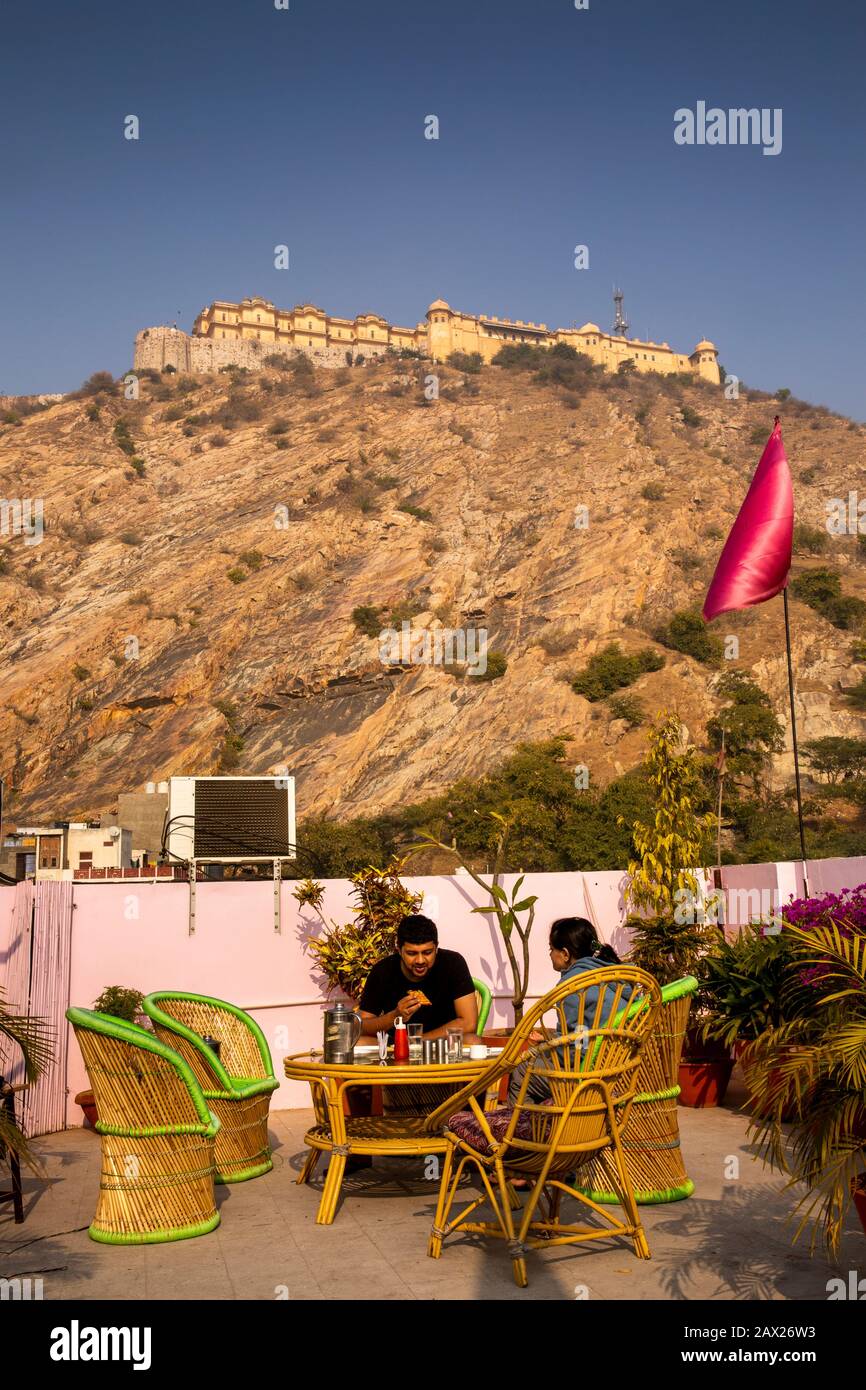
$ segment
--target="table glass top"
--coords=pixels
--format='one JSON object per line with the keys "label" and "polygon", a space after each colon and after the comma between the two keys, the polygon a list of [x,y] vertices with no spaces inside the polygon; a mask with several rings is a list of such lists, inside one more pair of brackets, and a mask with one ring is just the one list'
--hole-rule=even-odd
{"label": "table glass top", "polygon": [[495,1047],[486,1047],[484,1057],[470,1057],[465,1048],[461,1062],[439,1061],[426,1063],[420,1059],[410,1059],[396,1064],[393,1055],[393,1049],[389,1048],[387,1056],[384,1060],[380,1059],[378,1046],[357,1045],[354,1050],[352,1056],[337,1063],[325,1063],[324,1054],[320,1049],[297,1055],[285,1060],[302,1064],[350,1066],[350,1065],[410,1068],[420,1072],[433,1067],[440,1070],[443,1066],[452,1067],[459,1067],[468,1065],[477,1066],[500,1055],[503,1049]]}

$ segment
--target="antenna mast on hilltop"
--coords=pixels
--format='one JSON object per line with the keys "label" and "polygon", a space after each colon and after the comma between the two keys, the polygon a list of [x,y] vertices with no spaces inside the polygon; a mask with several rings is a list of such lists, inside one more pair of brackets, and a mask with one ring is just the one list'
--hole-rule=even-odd
{"label": "antenna mast on hilltop", "polygon": [[623,292],[614,286],[613,295],[615,307],[615,315],[613,327],[613,334],[618,335],[627,336],[630,325],[624,316],[623,309]]}

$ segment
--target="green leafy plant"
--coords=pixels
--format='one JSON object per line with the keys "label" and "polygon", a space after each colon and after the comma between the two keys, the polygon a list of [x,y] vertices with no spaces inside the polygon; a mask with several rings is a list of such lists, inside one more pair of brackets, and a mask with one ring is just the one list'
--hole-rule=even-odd
{"label": "green leafy plant", "polygon": [[115,441],[118,447],[126,454],[131,457],[135,455],[135,443],[131,436],[128,423],[124,417],[120,417],[115,423],[113,431]]}
{"label": "green leafy plant", "polygon": [[433,521],[433,514],[429,509],[407,502],[403,502],[397,505],[397,510],[410,515],[416,519],[427,522]]}
{"label": "green leafy plant", "polygon": [[825,736],[803,743],[802,750],[804,759],[810,763],[815,774],[824,777],[829,785],[833,786],[846,781],[858,781],[866,775],[866,739],[841,736]]}
{"label": "green leafy plant", "polygon": [[423,896],[405,889],[400,877],[406,860],[395,857],[382,869],[370,865],[351,875],[352,895],[356,902],[352,922],[342,925],[326,921],[321,910],[324,892],[323,886],[311,878],[300,884],[292,893],[301,906],[312,907],[324,929],[322,937],[308,940],[308,950],[328,980],[328,994],[339,988],[355,1002],[360,998],[368,975],[374,965],[395,950],[397,926],[404,916],[418,911]]}
{"label": "green leafy plant", "polygon": [[840,574],[827,566],[805,571],[793,579],[790,586],[792,595],[809,606],[833,625],[843,630],[861,631],[866,620],[866,602],[856,597],[842,594]]}
{"label": "green leafy plant", "polygon": [[770,1029],[780,1027],[784,1021],[783,994],[792,963],[791,939],[787,931],[768,932],[760,925],[754,923],[743,928],[734,940],[729,942],[720,934],[713,948],[701,961],[702,995],[712,1012],[704,1024],[704,1036],[718,1040],[729,1046],[741,1042],[751,1043]]}
{"label": "green leafy plant", "polygon": [[114,985],[105,988],[98,998],[92,1003],[95,1011],[132,1022],[137,1022],[139,1017],[144,996],[142,992],[130,988]]}
{"label": "green leafy plant", "polygon": [[352,620],[356,629],[367,637],[378,637],[382,627],[381,609],[372,605],[360,605],[352,610]]}
{"label": "green leafy plant", "polygon": [[799,523],[794,527],[793,538],[793,548],[797,553],[818,554],[824,553],[829,547],[829,536],[825,528],[810,525],[806,523]]}
{"label": "green leafy plant", "polygon": [[772,754],[780,752],[784,746],[783,727],[775,715],[770,699],[756,683],[739,671],[732,671],[718,679],[716,693],[728,702],[721,712],[707,721],[707,733],[711,748],[719,753],[724,738],[726,766],[731,775],[749,777],[756,792],[762,784]]}
{"label": "green leafy plant", "polygon": [[465,353],[458,351],[452,351],[447,358],[447,364],[469,374],[476,374],[480,372],[483,364],[483,360],[480,353],[476,352]]}
{"label": "green leafy plant", "polygon": [[856,686],[846,688],[844,692],[845,697],[855,709],[866,710],[866,676],[863,676]]}
{"label": "green leafy plant", "polygon": [[505,674],[508,666],[507,659],[503,653],[496,650],[490,649],[485,653],[485,670],[476,672],[470,665],[466,669],[467,679],[474,681],[491,681],[499,678]]}
{"label": "green leafy plant", "polygon": [[689,974],[700,977],[701,963],[717,935],[715,927],[692,921],[690,915],[669,913],[661,915],[629,916],[625,924],[633,934],[627,961],[655,977],[661,985],[676,981]]}
{"label": "green leafy plant", "polygon": [[630,730],[645,723],[646,713],[642,701],[635,695],[612,696],[608,702],[608,708],[612,718],[625,720]]}
{"label": "green leafy plant", "polygon": [[691,656],[702,663],[712,666],[718,665],[724,653],[724,644],[720,639],[708,630],[700,613],[696,610],[681,610],[676,612],[667,624],[662,626],[652,635],[663,645]]}
{"label": "green leafy plant", "polygon": [[602,700],[617,690],[632,685],[643,673],[660,670],[664,665],[664,658],[650,647],[644,648],[634,653],[624,653],[618,642],[612,642],[590,658],[585,668],[576,675],[571,682],[572,689],[591,702]]}
{"label": "green leafy plant", "polygon": [[697,899],[698,886],[694,870],[703,864],[710,828],[714,821],[712,814],[699,814],[703,791],[696,750],[684,744],[683,726],[676,714],[665,714],[652,727],[644,766],[656,810],[652,823],[634,821],[632,834],[638,857],[630,861],[628,868],[630,881],[626,891],[627,900],[634,908],[672,919],[685,891]]}

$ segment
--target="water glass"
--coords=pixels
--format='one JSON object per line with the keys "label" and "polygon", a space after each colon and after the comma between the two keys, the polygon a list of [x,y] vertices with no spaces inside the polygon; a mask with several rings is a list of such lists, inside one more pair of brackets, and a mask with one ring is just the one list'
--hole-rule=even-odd
{"label": "water glass", "polygon": [[462,1027],[452,1027],[447,1030],[447,1047],[446,1056],[449,1063],[461,1062],[463,1059],[463,1045],[464,1031]]}
{"label": "water glass", "polygon": [[407,1026],[409,1053],[409,1062],[422,1062],[422,1046],[423,1024],[409,1022]]}

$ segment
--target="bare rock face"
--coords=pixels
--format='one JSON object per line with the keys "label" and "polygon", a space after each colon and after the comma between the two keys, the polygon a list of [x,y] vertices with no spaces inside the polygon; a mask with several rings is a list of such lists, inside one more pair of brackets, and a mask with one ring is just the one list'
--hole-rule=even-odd
{"label": "bare rock face", "polygon": [[[699,608],[721,547],[761,452],[750,434],[771,427],[775,403],[682,383],[663,389],[648,379],[573,395],[494,366],[466,380],[452,368],[439,368],[442,396],[426,405],[402,363],[303,378],[272,371],[252,376],[141,380],[141,400],[67,398],[0,430],[0,496],[42,500],[45,531],[35,545],[7,527],[0,539],[0,766],[16,818],[97,813],[123,791],[172,774],[224,770],[259,772],[284,763],[296,774],[301,814],[365,815],[438,792],[460,777],[483,774],[523,741],[567,733],[575,761],[600,783],[640,761],[647,731],[574,694],[568,679],[611,640],[630,652],[652,644],[666,663],[630,688],[649,716],[675,708],[699,743],[716,704],[710,669],[655,642],[654,634],[676,609]],[[792,602],[801,738],[864,733],[864,721],[844,699],[844,689],[859,680],[848,634]],[[846,495],[863,475],[864,429],[825,412],[799,409],[783,421],[800,521],[823,527],[826,498]],[[720,619],[713,629],[740,642],[731,665],[754,674],[785,724],[787,691],[781,602]],[[827,555],[797,558],[798,568],[832,563],[847,593],[866,596],[866,566],[858,561],[856,537],[832,537]],[[356,609],[374,609],[369,628],[427,634],[429,659],[383,661],[379,641],[352,618]],[[444,637],[484,631],[491,654],[506,658],[494,679],[474,679]],[[684,426],[681,405],[697,409],[702,425]],[[781,754],[774,775],[790,774],[790,754]]]}

